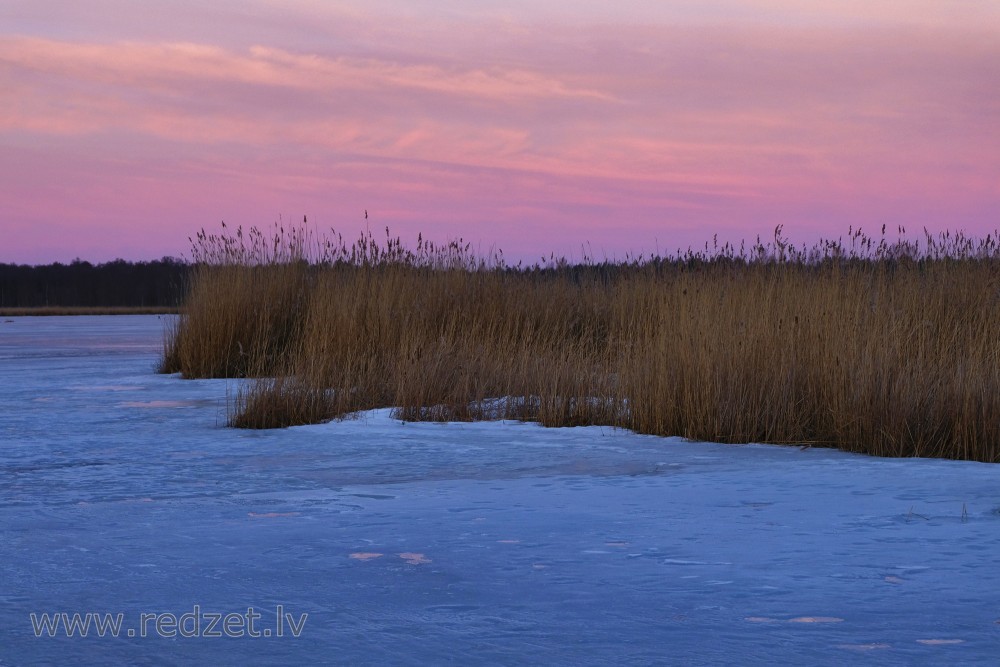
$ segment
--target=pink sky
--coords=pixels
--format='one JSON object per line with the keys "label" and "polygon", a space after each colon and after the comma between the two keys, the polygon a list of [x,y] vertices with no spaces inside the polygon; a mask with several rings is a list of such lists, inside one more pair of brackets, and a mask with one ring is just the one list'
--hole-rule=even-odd
{"label": "pink sky", "polygon": [[597,258],[701,245],[715,234],[727,241],[769,235],[778,223],[798,242],[845,235],[849,226],[965,231],[980,236],[1000,226],[1000,3],[994,1],[679,0],[540,2],[258,0],[254,1],[4,0],[0,19],[0,262],[136,259],[187,255],[189,235],[226,224],[263,227],[308,215],[311,223],[354,237],[368,223],[413,242],[418,232],[439,242],[460,236],[482,248],[501,247],[510,258],[536,259],[553,251],[578,258],[585,243]]}

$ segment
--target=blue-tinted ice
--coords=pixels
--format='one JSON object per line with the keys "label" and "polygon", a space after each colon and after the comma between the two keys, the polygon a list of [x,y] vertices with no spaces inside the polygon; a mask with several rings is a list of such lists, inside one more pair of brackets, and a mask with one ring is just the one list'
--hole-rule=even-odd
{"label": "blue-tinted ice", "polygon": [[[0,665],[41,664],[774,664],[840,664],[862,660],[884,664],[995,663],[1000,657],[1000,467],[966,462],[875,459],[828,450],[693,443],[600,428],[548,429],[525,423],[405,424],[378,410],[344,422],[252,433],[224,427],[227,402],[238,386],[224,381],[187,381],[154,373],[166,322],[140,316],[0,319]],[[227,638],[195,637],[126,636],[144,613],[188,614],[197,606],[204,613],[261,613],[257,628],[275,631],[278,605],[295,620],[309,614],[300,636]],[[30,614],[123,613],[121,637],[35,637]]]}

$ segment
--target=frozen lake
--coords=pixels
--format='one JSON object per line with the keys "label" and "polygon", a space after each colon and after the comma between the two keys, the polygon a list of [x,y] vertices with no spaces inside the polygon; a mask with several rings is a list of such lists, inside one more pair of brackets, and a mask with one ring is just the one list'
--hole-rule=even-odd
{"label": "frozen lake", "polygon": [[[522,423],[402,424],[381,410],[345,422],[253,433],[224,428],[226,401],[237,385],[223,381],[189,381],[154,374],[165,322],[156,317],[0,318],[0,665],[123,664],[790,664],[997,664],[1000,655],[1000,467],[970,462],[876,459],[821,449],[693,443],[600,428],[549,429]],[[67,637],[63,627],[37,628],[41,614],[122,614],[119,636]],[[214,615],[243,614],[243,636],[213,637],[205,628]],[[202,637],[182,636],[198,616]]]}

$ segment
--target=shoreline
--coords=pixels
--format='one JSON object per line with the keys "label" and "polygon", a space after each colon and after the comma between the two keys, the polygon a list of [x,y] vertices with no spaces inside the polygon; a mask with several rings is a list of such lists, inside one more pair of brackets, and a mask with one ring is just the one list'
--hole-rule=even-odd
{"label": "shoreline", "polygon": [[59,306],[39,306],[35,307],[22,307],[0,308],[0,317],[45,316],[72,316],[95,315],[149,315],[176,314],[180,313],[180,308],[159,306],[123,307],[105,306],[67,307]]}

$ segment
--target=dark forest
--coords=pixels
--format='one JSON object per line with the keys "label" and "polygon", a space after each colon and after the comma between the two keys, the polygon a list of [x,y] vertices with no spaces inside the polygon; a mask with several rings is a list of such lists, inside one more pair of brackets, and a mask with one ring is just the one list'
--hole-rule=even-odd
{"label": "dark forest", "polygon": [[175,308],[182,300],[191,267],[180,259],[165,257],[159,260],[131,262],[120,259],[100,264],[79,260],[66,264],[57,263],[37,266],[0,263],[0,308],[25,308],[56,307]]}

